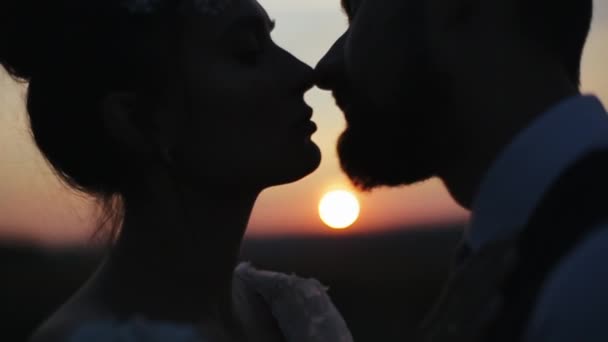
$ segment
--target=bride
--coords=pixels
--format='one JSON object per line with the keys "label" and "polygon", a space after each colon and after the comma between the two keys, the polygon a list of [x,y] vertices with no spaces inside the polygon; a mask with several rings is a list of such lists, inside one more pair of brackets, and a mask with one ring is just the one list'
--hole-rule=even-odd
{"label": "bride", "polygon": [[313,86],[313,71],[274,43],[269,35],[275,24],[255,0],[116,0],[94,1],[70,0],[53,1],[13,0],[2,4],[0,61],[15,79],[28,81],[27,107],[35,142],[55,171],[72,188],[96,197],[103,205],[110,221],[119,223],[109,255],[91,278],[33,335],[32,341],[352,341],[347,327],[318,281],[258,270],[247,264],[237,265],[239,249],[256,197],[266,188],[295,181],[314,171],[320,162],[320,151],[310,138],[316,129],[302,95]]}

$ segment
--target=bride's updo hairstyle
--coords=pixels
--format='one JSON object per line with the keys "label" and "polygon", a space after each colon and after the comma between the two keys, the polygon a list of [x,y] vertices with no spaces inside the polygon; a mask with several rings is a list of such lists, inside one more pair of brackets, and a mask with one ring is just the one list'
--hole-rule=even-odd
{"label": "bride's updo hairstyle", "polygon": [[[33,136],[38,147],[60,177],[73,187],[95,196],[103,201],[122,193],[130,182],[143,171],[143,163],[118,145],[108,134],[102,113],[104,100],[111,94],[124,93],[135,94],[131,118],[145,133],[147,121],[146,114],[166,85],[168,72],[179,37],[179,29],[174,11],[161,11],[150,13],[126,9],[123,0],[69,0],[49,1],[27,0],[5,0],[0,7],[0,62],[15,79],[29,83],[26,101]],[[169,6],[174,2],[165,1]]]}

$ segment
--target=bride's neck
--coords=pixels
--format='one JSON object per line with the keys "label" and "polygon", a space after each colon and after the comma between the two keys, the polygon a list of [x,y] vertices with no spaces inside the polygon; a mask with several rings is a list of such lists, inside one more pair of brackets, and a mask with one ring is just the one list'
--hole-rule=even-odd
{"label": "bride's neck", "polygon": [[216,191],[209,189],[203,192],[184,188],[168,182],[161,184],[157,183],[125,201],[126,210],[123,231],[101,273],[106,275],[104,283],[110,286],[108,294],[118,301],[112,300],[124,315],[142,314],[151,319],[193,322],[216,321],[221,324],[229,324],[233,321],[232,284],[233,271],[238,259],[240,246],[257,194],[256,192],[245,193],[223,189]]}

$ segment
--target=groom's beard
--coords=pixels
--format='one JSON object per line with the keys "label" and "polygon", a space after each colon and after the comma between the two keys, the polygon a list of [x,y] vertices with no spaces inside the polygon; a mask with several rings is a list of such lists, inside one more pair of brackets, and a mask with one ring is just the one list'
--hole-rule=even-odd
{"label": "groom's beard", "polygon": [[407,185],[428,179],[434,176],[435,172],[423,139],[418,138],[411,130],[393,131],[393,127],[405,127],[401,125],[392,124],[390,128],[367,125],[366,127],[349,126],[340,137],[338,144],[338,151],[342,169],[356,186],[364,190],[370,190],[377,187]]}
{"label": "groom's beard", "polygon": [[436,152],[442,135],[437,131],[441,120],[441,105],[432,92],[423,92],[419,87],[417,91],[411,91],[401,107],[383,112],[374,108],[370,101],[365,101],[365,96],[353,96],[356,101],[347,115],[347,128],[339,138],[338,151],[342,169],[356,186],[364,190],[369,190],[382,186],[393,186],[408,185],[426,180],[436,175]]}

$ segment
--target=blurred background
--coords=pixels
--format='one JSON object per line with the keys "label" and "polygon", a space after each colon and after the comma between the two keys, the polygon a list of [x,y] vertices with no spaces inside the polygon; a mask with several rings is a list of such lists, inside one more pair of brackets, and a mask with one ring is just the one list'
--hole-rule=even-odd
{"label": "blurred background", "polygon": [[[440,182],[435,180],[407,188],[382,189],[369,193],[356,193],[340,170],[335,148],[336,139],[345,126],[343,118],[329,93],[314,89],[307,96],[307,101],[315,110],[314,118],[320,129],[312,138],[322,149],[324,161],[316,173],[297,183],[270,189],[263,193],[255,207],[243,253],[246,258],[275,269],[294,270],[306,274],[313,274],[332,286],[350,322],[369,322],[354,325],[360,339],[365,341],[366,331],[378,328],[395,330],[406,321],[412,324],[432,299],[447,269],[451,251],[468,219],[468,213],[453,202]],[[16,85],[0,68],[0,246],[0,271],[3,275],[1,296],[4,310],[13,317],[12,329],[23,336],[72,292],[95,266],[104,252],[91,242],[92,230],[96,224],[97,209],[92,200],[63,187],[32,144],[23,103],[25,85]],[[278,24],[272,36],[276,42],[313,67],[348,25],[337,0],[259,0]],[[583,64],[583,88],[585,92],[596,93],[608,104],[608,46],[605,39],[608,29],[608,3],[596,1],[596,17]],[[342,230],[331,229],[319,218],[318,203],[328,191],[342,189],[355,193],[360,205],[360,212],[353,224]],[[369,305],[369,317],[348,314],[353,296],[360,292],[371,293],[367,303],[362,299],[356,303]],[[374,309],[396,318],[375,325],[367,320],[375,314]],[[350,282],[349,292],[339,286]],[[406,309],[396,304],[404,302],[410,303]],[[335,245],[342,249],[338,256],[335,252]],[[335,271],[339,266],[342,272],[338,275]],[[344,265],[351,267],[344,273]]]}

